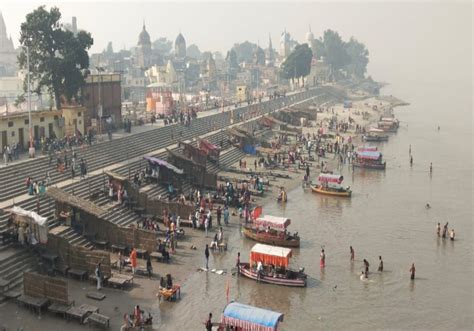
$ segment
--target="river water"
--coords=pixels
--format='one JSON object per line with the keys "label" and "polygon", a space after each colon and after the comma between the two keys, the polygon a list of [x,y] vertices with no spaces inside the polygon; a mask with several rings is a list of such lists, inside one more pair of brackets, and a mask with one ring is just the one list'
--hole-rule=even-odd
{"label": "river water", "polygon": [[[301,248],[294,251],[292,262],[295,266],[304,266],[310,277],[307,288],[290,288],[255,283],[249,279],[196,272],[183,287],[184,298],[173,307],[161,306],[161,325],[165,327],[197,329],[210,311],[218,319],[226,302],[225,289],[229,280],[231,299],[244,303],[267,308],[284,313],[285,320],[282,326],[285,330],[394,328],[399,329],[468,329],[473,324],[472,305],[472,154],[469,91],[437,84],[422,85],[423,92],[408,89],[396,91],[412,105],[396,109],[395,113],[401,124],[399,131],[390,137],[389,142],[379,145],[387,162],[387,171],[353,171],[346,165],[342,172],[353,191],[352,200],[315,195],[299,187],[288,194],[290,200],[285,207],[272,202],[264,207],[264,213],[285,216],[292,219],[291,231],[299,231],[302,238]],[[249,250],[255,243],[240,236],[237,228],[233,230],[228,253],[210,261],[213,267],[230,269],[235,263],[236,251],[242,251],[242,261],[247,259]],[[456,241],[442,240],[435,235],[435,224],[447,222],[457,233]],[[371,268],[368,281],[362,282],[359,278],[364,257],[369,261]],[[319,269],[319,254],[321,247],[325,248],[327,258],[324,272]],[[383,273],[376,272],[379,254],[383,257],[385,269]],[[416,281],[410,281],[409,269],[413,261],[416,266]],[[349,245],[355,248],[356,260],[352,265],[349,258]],[[409,166],[409,145],[411,145],[414,164]],[[429,173],[429,163],[433,161],[433,175]],[[426,202],[432,205],[431,209],[425,209]],[[456,98],[458,107],[452,108]],[[386,88],[383,93],[393,92]]]}
{"label": "river water", "polygon": [[[450,40],[458,33],[454,26],[440,25],[429,25],[442,40],[439,56],[437,46],[399,67],[388,66],[378,68],[392,74],[383,76],[392,84],[382,90],[382,94],[391,94],[409,102],[409,106],[397,108],[394,113],[401,122],[399,132],[391,136],[389,142],[378,145],[387,162],[387,171],[368,171],[344,169],[345,183],[353,188],[352,199],[342,199],[311,194],[300,187],[288,192],[289,200],[285,208],[272,202],[264,207],[264,213],[292,218],[291,231],[298,231],[302,238],[301,249],[294,250],[293,265],[305,267],[309,277],[308,288],[291,288],[257,283],[249,279],[196,272],[184,283],[182,300],[175,304],[162,304],[158,307],[160,328],[199,330],[209,311],[218,320],[226,303],[226,282],[230,283],[230,298],[240,302],[285,313],[284,330],[406,329],[471,329],[473,324],[472,183],[472,77],[464,72],[472,69],[472,57],[464,56],[457,61],[445,55],[448,50],[456,49],[459,56],[465,49]],[[243,261],[247,260],[249,250],[255,243],[240,236],[234,224],[227,253],[210,259],[211,267],[231,269],[235,263],[237,251],[241,252]],[[456,241],[443,240],[436,237],[435,226],[447,222],[457,233]],[[364,257],[370,262],[369,281],[362,282],[359,278]],[[319,254],[322,246],[326,252],[326,267],[323,273],[319,267]],[[383,257],[385,269],[383,273],[376,272],[379,254]],[[410,281],[409,268],[414,261],[416,268],[416,281]],[[426,31],[421,29],[413,40],[424,43]],[[355,248],[356,260],[352,265],[349,258],[349,245]],[[414,166],[409,165],[409,148],[411,144]],[[433,162],[433,175],[429,173],[429,162]],[[203,266],[203,261],[195,261],[196,266]],[[411,57],[407,53],[403,59],[409,61]],[[424,208],[428,202],[432,209]]]}

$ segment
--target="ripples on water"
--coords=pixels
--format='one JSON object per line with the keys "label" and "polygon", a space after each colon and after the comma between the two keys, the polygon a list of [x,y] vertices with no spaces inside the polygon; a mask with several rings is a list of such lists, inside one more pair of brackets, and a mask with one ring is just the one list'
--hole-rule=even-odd
{"label": "ripples on water", "polygon": [[[190,278],[183,289],[183,299],[170,307],[166,304],[160,305],[163,325],[196,329],[211,310],[217,320],[225,304],[225,287],[229,277],[231,298],[241,302],[285,313],[283,328],[289,330],[399,328],[465,328],[472,324],[472,293],[469,289],[472,284],[471,221],[471,151],[460,148],[459,143],[472,136],[468,126],[455,122],[458,118],[446,115],[430,116],[427,111],[448,107],[450,99],[433,99],[410,99],[411,106],[398,109],[396,113],[402,124],[398,133],[391,136],[389,142],[379,145],[387,161],[387,171],[351,170],[346,164],[343,168],[345,183],[353,188],[353,199],[341,199],[316,195],[299,187],[289,193],[290,201],[285,207],[272,203],[264,207],[264,213],[286,216],[292,219],[291,231],[298,231],[302,238],[301,248],[294,251],[293,266],[304,266],[310,277],[307,289],[298,289],[259,284],[244,278],[197,273]],[[237,230],[231,234],[229,251],[212,263],[217,267],[230,269],[234,267],[237,251],[241,251],[243,261],[255,242],[243,239]],[[435,224],[447,222],[456,230],[458,240],[454,242],[438,239],[435,233]],[[359,278],[364,257],[370,262],[369,281],[362,282]],[[319,254],[321,247],[325,248],[327,259],[325,271],[319,269]],[[409,280],[409,269],[412,262],[416,263],[417,277],[414,283]],[[385,271],[381,274],[377,272],[379,254],[383,256]],[[349,261],[349,245],[355,248],[356,260],[352,265]],[[408,150],[411,143],[414,163],[410,168]],[[430,161],[434,167],[433,176],[428,175]],[[439,95],[438,90],[430,90],[426,95]],[[433,208],[426,210],[424,205],[429,202]],[[435,129],[440,122],[442,126],[439,132]]]}

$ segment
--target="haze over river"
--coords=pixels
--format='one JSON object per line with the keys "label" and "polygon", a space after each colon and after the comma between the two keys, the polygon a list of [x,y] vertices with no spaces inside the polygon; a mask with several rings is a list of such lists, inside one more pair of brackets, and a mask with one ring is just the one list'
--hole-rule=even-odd
{"label": "haze over river", "polygon": [[[264,213],[292,218],[291,231],[298,231],[302,238],[301,248],[294,251],[293,266],[305,266],[310,278],[307,288],[288,288],[258,283],[245,278],[230,277],[230,297],[240,302],[275,310],[285,314],[283,330],[339,329],[469,329],[473,326],[472,287],[472,94],[471,76],[470,49],[449,38],[456,26],[440,24],[438,18],[432,24],[431,41],[425,41],[423,28],[414,31],[409,45],[420,44],[410,63],[408,55],[398,57],[395,51],[391,64],[374,66],[371,72],[375,79],[382,77],[390,83],[380,94],[391,94],[408,102],[409,106],[397,108],[395,114],[401,123],[399,131],[379,147],[388,163],[386,171],[353,171],[346,165],[342,171],[346,184],[352,186],[353,196],[350,200],[316,195],[299,187],[288,193],[289,201],[284,209],[275,203],[264,206]],[[184,284],[182,301],[172,305],[161,305],[161,322],[168,327],[200,328],[208,313],[212,311],[217,321],[226,302],[225,292],[227,277],[209,273],[196,273]],[[237,251],[241,251],[243,261],[248,260],[248,251],[256,243],[241,237],[234,226],[227,253],[210,260],[211,267],[231,269],[235,264]],[[456,241],[442,240],[436,236],[435,227],[438,221],[443,225],[447,220],[456,233]],[[371,272],[367,283],[359,279],[363,258],[368,259]],[[319,266],[319,255],[322,245],[326,251],[326,269],[321,273]],[[383,256],[385,271],[381,274],[376,271],[379,254]],[[416,281],[410,281],[409,269],[413,261],[416,266]],[[355,248],[356,261],[352,266],[349,260],[349,245]],[[409,165],[409,147],[411,143],[414,166]],[[461,56],[457,59],[445,57],[447,52]],[[439,37],[439,48],[433,44],[433,35]],[[433,175],[429,173],[429,163],[433,161]],[[196,261],[196,265],[203,265],[203,261]],[[432,209],[424,208],[428,202]],[[463,48],[468,54],[462,55]]]}

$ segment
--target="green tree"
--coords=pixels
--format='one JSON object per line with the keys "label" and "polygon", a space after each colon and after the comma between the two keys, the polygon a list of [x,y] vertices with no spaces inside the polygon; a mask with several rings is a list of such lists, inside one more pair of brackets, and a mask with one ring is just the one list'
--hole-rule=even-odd
{"label": "green tree", "polygon": [[172,48],[172,41],[169,40],[165,37],[161,37],[159,38],[153,42],[153,47],[155,51],[161,55],[168,55],[170,52]]}
{"label": "green tree", "polygon": [[264,50],[260,47],[257,47],[256,52],[256,64],[261,65],[265,65],[265,62],[266,58]]}
{"label": "green tree", "polygon": [[194,44],[190,44],[192,45],[188,46],[186,52],[187,56],[195,59],[198,60],[201,58],[201,52],[198,47],[198,46]]}
{"label": "green tree", "polygon": [[238,69],[239,67],[238,61],[237,59],[237,55],[236,51],[232,48],[227,54],[226,59],[228,62],[230,68],[233,69]]}
{"label": "green tree", "polygon": [[238,64],[239,63],[245,62],[247,63],[251,63],[255,61],[253,61],[255,52],[258,46],[248,41],[239,44],[238,43],[234,45],[233,50],[235,50],[237,57]]}
{"label": "green tree", "polygon": [[312,51],[306,42],[305,44],[297,45],[281,65],[281,73],[282,77],[286,79],[290,79],[294,82],[295,79],[303,78],[309,74],[311,69]]}
{"label": "green tree", "polygon": [[61,13],[57,7],[52,7],[48,12],[43,5],[26,15],[26,21],[21,24],[21,30],[20,43],[24,46],[18,58],[20,69],[27,69],[26,47],[28,47],[30,56],[30,73],[35,93],[40,94],[43,88],[47,88],[49,93],[54,96],[56,108],[61,109],[60,96],[65,96],[68,101],[77,96],[78,91],[84,83],[84,72],[89,66],[89,57],[87,51],[93,45],[93,40],[90,34],[84,31],[79,31],[76,36],[71,32],[64,29],[60,23]]}
{"label": "green tree", "polygon": [[369,53],[364,44],[359,42],[352,36],[351,39],[345,44],[345,48],[350,60],[346,67],[347,72],[353,76],[359,78],[364,78],[367,69],[367,65],[369,61],[368,57]]}
{"label": "green tree", "polygon": [[322,42],[323,44],[323,54],[325,58],[325,62],[329,65],[333,72],[337,71],[345,67],[350,62],[350,58],[346,51],[345,44],[341,37],[336,31],[330,30],[326,30],[324,33]]}

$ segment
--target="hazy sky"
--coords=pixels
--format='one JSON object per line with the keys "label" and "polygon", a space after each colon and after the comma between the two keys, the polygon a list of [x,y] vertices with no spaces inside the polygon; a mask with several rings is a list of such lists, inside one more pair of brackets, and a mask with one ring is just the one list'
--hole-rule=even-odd
{"label": "hazy sky", "polygon": [[224,53],[236,42],[248,40],[267,47],[270,32],[274,47],[278,47],[280,34],[285,28],[297,41],[303,41],[310,25],[314,34],[319,37],[325,29],[336,29],[346,40],[352,35],[366,44],[370,52],[369,71],[378,79],[390,81],[398,75],[410,78],[422,72],[432,75],[431,79],[445,77],[450,70],[450,65],[453,61],[467,65],[467,73],[459,70],[447,77],[455,80],[457,75],[472,75],[472,5],[470,1],[418,2],[364,2],[352,1],[343,3],[325,2],[251,2],[231,1],[223,3],[209,2],[112,2],[33,2],[8,0],[0,4],[0,8],[7,26],[7,30],[18,46],[19,28],[27,13],[41,4],[58,5],[63,15],[63,20],[69,22],[72,16],[77,16],[78,27],[91,32],[95,42],[92,51],[96,52],[104,49],[108,41],[112,41],[115,50],[136,45],[144,19],[152,40],[162,36],[173,40],[181,30],[188,44],[196,43],[201,50],[218,50]]}

